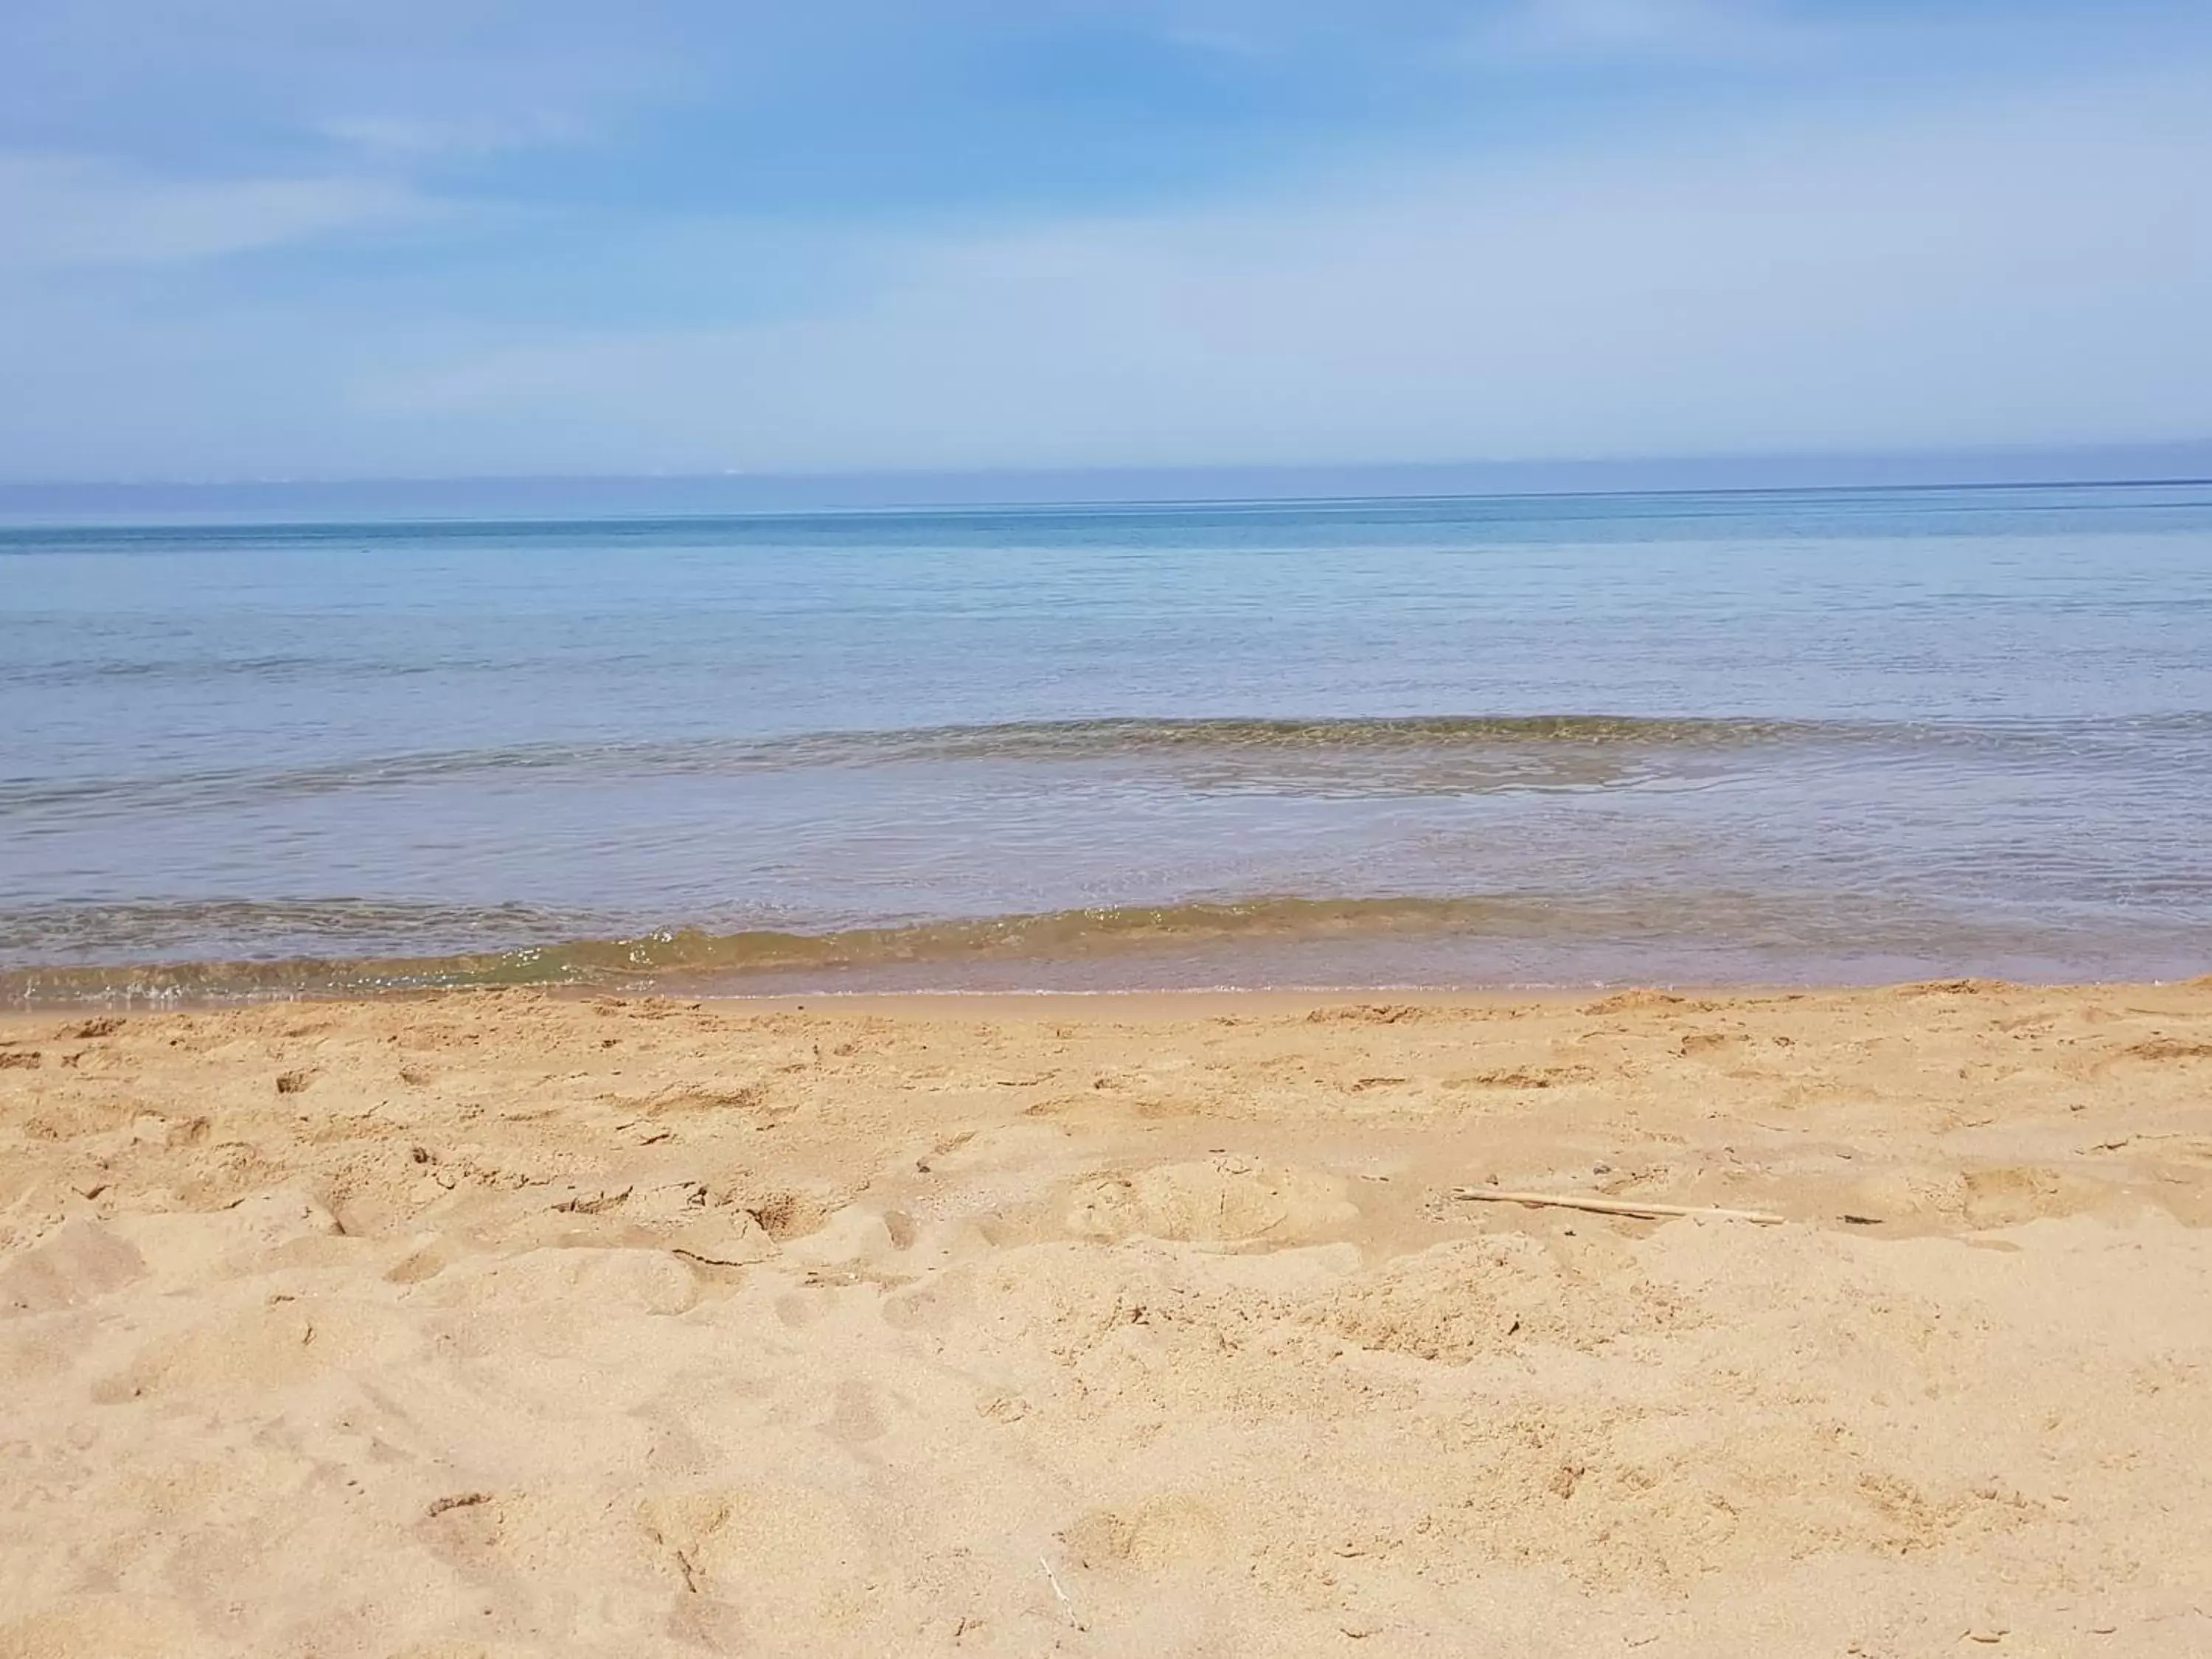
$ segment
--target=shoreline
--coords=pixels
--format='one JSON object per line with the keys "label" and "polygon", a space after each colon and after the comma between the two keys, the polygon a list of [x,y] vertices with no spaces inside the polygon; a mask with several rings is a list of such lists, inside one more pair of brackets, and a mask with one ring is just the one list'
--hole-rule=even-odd
{"label": "shoreline", "polygon": [[[1954,981],[1874,988],[687,998],[465,992],[167,1012],[0,1014],[0,1651],[100,1656],[800,1653],[1389,1653],[1923,1654],[1975,1637],[1998,1653],[2192,1656],[2212,1632],[2197,1581],[2212,1551],[2212,1473],[2172,1454],[2212,1432],[2212,981],[2057,987]],[[1778,1215],[1775,1225],[1461,1201],[1459,1188]]]}
{"label": "shoreline", "polygon": [[770,998],[821,995],[1089,994],[1188,991],[1565,990],[1639,985],[1841,987],[1972,977],[2042,984],[2185,980],[2212,966],[2185,915],[2140,918],[2125,928],[1939,917],[1877,902],[1862,915],[1807,894],[1801,902],[1623,888],[1565,897],[1534,893],[1212,899],[890,920],[806,929],[698,926],[514,936],[513,918],[478,933],[384,915],[364,933],[354,901],[309,906],[212,903],[185,917],[162,905],[89,907],[17,923],[0,956],[0,1007],[162,1008],[311,996],[323,999],[482,989],[532,989],[594,994]]}
{"label": "shoreline", "polygon": [[[715,984],[530,983],[507,985],[402,985],[389,988],[275,990],[228,995],[88,996],[47,1000],[0,1000],[0,1027],[73,1016],[143,1018],[281,1007],[403,1007],[475,998],[538,998],[558,1003],[659,1004],[787,1012],[806,1009],[919,1015],[963,1011],[1006,1014],[1057,1007],[1141,1009],[1163,1012],[1214,1002],[1273,1012],[1346,1004],[1385,1002],[1430,1008],[1571,1001],[1648,991],[1692,998],[1773,1001],[1966,988],[1973,993],[2151,990],[2212,985],[2212,972],[2155,976],[2070,976],[2033,978],[1968,974],[1897,978],[1722,980],[1653,977],[1523,981],[1412,982],[1065,987],[782,988],[750,992]],[[0,969],[0,978],[46,970]]]}

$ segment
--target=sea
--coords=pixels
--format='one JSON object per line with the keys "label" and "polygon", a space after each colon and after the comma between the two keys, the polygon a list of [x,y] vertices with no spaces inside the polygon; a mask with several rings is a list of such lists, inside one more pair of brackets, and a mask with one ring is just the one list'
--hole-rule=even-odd
{"label": "sea", "polygon": [[955,509],[0,525],[0,1006],[107,1005],[501,985],[670,993],[1833,983],[1965,976],[2047,981],[2177,978],[2212,971],[2212,484],[1732,491]]}

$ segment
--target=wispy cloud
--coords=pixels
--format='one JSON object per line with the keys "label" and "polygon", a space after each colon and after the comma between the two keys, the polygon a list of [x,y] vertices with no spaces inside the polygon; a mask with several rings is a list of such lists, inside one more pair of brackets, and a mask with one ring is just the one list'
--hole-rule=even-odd
{"label": "wispy cloud", "polygon": [[1633,147],[1521,166],[1449,168],[1322,201],[1117,219],[912,245],[884,256],[897,276],[857,302],[760,327],[574,335],[379,374],[361,386],[368,408],[431,427],[497,426],[533,408],[575,411],[632,459],[700,467],[888,465],[1424,459],[2136,438],[2212,428],[2212,342],[2191,321],[2212,305],[2212,226],[2166,210],[2212,142],[2212,86],[2200,81],[2136,84],[2070,101],[2022,100],[1924,113],[1885,125],[1770,127],[1661,151]]}
{"label": "wispy cloud", "polygon": [[1518,3],[1477,24],[1467,39],[1474,60],[1526,64],[1566,60],[1638,58],[1737,58],[1810,54],[1849,40],[1853,32],[1848,25],[1809,20],[1757,0],[1518,0]]}
{"label": "wispy cloud", "polygon": [[963,0],[803,7],[785,0],[408,0],[318,8],[276,0],[79,0],[0,9],[0,468],[22,474],[330,472],[1328,459],[2110,438],[2212,430],[2212,258],[2195,174],[2212,141],[2212,17],[2177,0]]}
{"label": "wispy cloud", "polygon": [[433,206],[407,188],[377,178],[346,176],[183,179],[158,177],[86,157],[0,155],[0,267],[30,268],[167,264],[201,260],[308,240],[349,228],[424,217]]}
{"label": "wispy cloud", "polygon": [[507,151],[584,143],[593,132],[592,125],[573,112],[549,109],[532,112],[517,111],[496,116],[478,112],[444,117],[386,113],[335,118],[320,122],[318,130],[341,145],[357,151],[375,162],[403,166],[442,157],[480,157]]}

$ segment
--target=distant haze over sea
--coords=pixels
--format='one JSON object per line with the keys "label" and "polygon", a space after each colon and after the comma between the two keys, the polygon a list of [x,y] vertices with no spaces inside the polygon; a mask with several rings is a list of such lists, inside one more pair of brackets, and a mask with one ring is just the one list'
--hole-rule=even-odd
{"label": "distant haze over sea", "polygon": [[1489,497],[1554,494],[1978,486],[2189,481],[2212,478],[2212,439],[2137,444],[1855,453],[1271,465],[483,477],[0,483],[0,522],[256,521],[308,523],[414,519],[573,519],[962,507]]}

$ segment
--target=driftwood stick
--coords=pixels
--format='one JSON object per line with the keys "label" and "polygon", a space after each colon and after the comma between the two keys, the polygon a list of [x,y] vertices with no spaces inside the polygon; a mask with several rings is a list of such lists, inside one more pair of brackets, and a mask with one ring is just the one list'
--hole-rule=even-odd
{"label": "driftwood stick", "polygon": [[1761,1225],[1780,1224],[1785,1218],[1769,1212],[1735,1209],[1686,1206],[1584,1195],[1549,1194],[1481,1188],[1455,1188],[1452,1195],[1461,1200],[1565,1208],[1640,1218],[1705,1218],[1741,1221]]}

